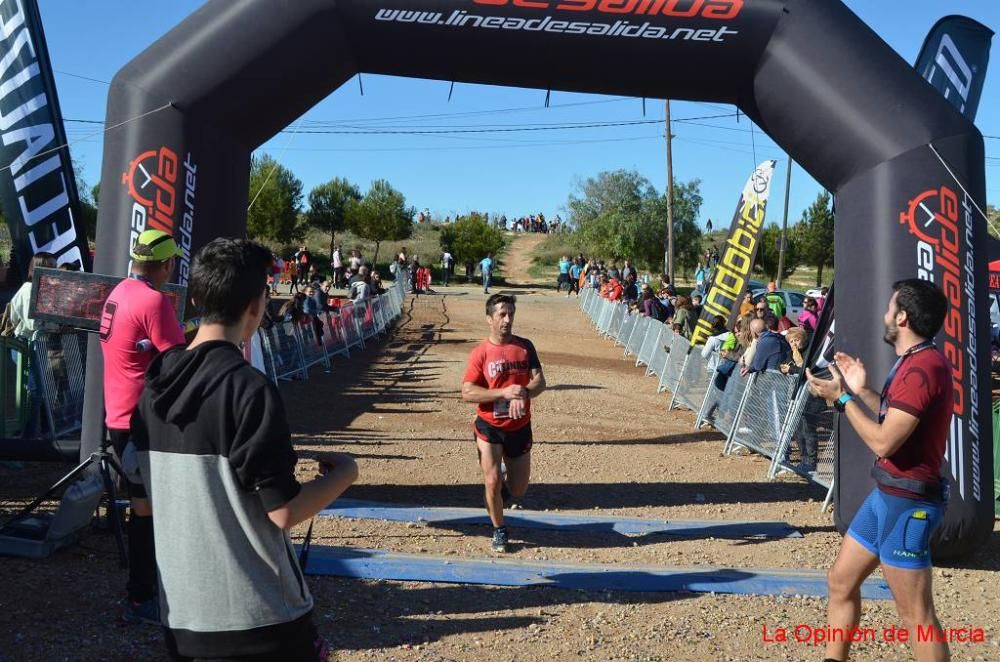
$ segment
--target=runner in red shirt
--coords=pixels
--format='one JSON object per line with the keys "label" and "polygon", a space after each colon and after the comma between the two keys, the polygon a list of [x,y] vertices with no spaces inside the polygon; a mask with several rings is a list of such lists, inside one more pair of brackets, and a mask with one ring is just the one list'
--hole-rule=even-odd
{"label": "runner in red shirt", "polygon": [[507,552],[508,538],[503,516],[505,501],[522,498],[527,489],[530,477],[530,453],[533,441],[530,421],[531,401],[545,389],[545,379],[539,359],[532,343],[512,334],[516,300],[512,295],[495,294],[486,301],[486,313],[491,335],[477,346],[470,357],[463,381],[462,396],[465,401],[478,404],[474,427],[474,434],[485,483],[486,506],[493,526],[492,549],[498,552]]}
{"label": "runner in red shirt", "polygon": [[145,372],[155,355],[185,341],[176,310],[159,288],[167,283],[174,270],[176,257],[182,254],[173,237],[158,230],[147,230],[139,235],[131,252],[132,266],[130,275],[113,289],[104,305],[100,333],[104,363],[104,392],[107,427],[111,443],[128,475],[131,500],[131,513],[128,524],[129,576],[127,587],[128,599],[124,620],[134,623],[160,624],[151,508],[140,478],[132,476],[129,469],[136,466],[128,460],[135,455],[129,441],[131,417],[142,392]]}
{"label": "runner in red shirt", "polygon": [[[880,565],[893,595],[900,616],[907,631],[942,631],[933,604],[930,539],[945,511],[946,483],[941,471],[953,408],[951,363],[931,341],[940,331],[949,308],[945,295],[935,284],[918,278],[897,282],[884,319],[886,342],[894,347],[898,358],[880,393],[869,387],[863,362],[839,352],[831,366],[834,380],[822,380],[807,372],[810,391],[837,408],[877,458],[871,473],[877,484],[854,517],[828,576],[828,622],[833,631],[845,631],[858,625],[861,613],[860,584]],[[950,657],[945,637],[911,638],[917,660],[944,660]],[[828,639],[826,660],[847,660],[851,638]]]}

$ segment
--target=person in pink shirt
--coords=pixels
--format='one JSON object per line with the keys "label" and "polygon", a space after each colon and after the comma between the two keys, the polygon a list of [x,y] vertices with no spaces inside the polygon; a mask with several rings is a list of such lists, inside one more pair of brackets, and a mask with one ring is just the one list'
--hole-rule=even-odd
{"label": "person in pink shirt", "polygon": [[798,316],[798,325],[804,329],[810,336],[815,332],[818,327],[818,318],[820,311],[816,298],[806,296],[803,301],[803,309]]}
{"label": "person in pink shirt", "polygon": [[105,302],[101,321],[100,336],[104,365],[105,421],[111,443],[128,476],[131,512],[127,527],[129,559],[128,598],[123,620],[132,623],[160,624],[151,508],[140,478],[133,479],[129,468],[135,465],[129,458],[135,454],[129,439],[131,418],[143,389],[145,372],[156,354],[185,342],[182,328],[170,299],[159,290],[170,279],[181,251],[172,236],[159,230],[147,230],[139,235],[130,253],[132,259],[130,275],[113,289]]}

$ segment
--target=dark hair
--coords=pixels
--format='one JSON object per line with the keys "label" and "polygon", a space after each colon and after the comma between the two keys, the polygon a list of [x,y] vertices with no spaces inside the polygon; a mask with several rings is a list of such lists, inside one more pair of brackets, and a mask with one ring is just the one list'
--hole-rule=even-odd
{"label": "dark hair", "polygon": [[941,289],[935,283],[915,278],[898,281],[892,285],[892,290],[897,293],[897,304],[898,310],[907,314],[909,326],[915,334],[923,338],[931,339],[937,335],[943,324],[949,305],[946,297]]}
{"label": "dark hair", "polygon": [[46,252],[38,252],[30,260],[28,266],[27,278],[29,281],[32,279],[35,268],[55,268],[57,265],[57,259],[54,254]]}
{"label": "dark hair", "polygon": [[726,318],[720,315],[715,315],[712,321],[712,331],[717,335],[726,331]]}
{"label": "dark hair", "polygon": [[487,316],[492,316],[494,313],[497,307],[503,304],[509,304],[513,310],[516,306],[516,296],[498,293],[490,296],[487,301],[485,307]]}
{"label": "dark hair", "polygon": [[254,300],[258,298],[267,287],[267,278],[272,266],[271,252],[261,244],[245,239],[217,238],[204,246],[194,258],[189,285],[189,292],[205,323],[229,325],[235,324]]}

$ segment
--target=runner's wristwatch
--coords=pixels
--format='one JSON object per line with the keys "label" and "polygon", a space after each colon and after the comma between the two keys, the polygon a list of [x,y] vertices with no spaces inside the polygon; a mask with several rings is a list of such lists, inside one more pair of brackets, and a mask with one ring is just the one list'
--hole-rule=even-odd
{"label": "runner's wristwatch", "polygon": [[835,402],[834,400],[833,406],[836,411],[840,413],[844,412],[847,403],[853,400],[853,396],[847,393],[843,393]]}

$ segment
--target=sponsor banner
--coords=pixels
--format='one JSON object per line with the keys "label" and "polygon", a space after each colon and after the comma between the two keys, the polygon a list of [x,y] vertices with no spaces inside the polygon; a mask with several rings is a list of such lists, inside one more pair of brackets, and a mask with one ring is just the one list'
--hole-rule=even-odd
{"label": "sponsor banner", "polygon": [[[383,8],[376,9],[375,21],[382,22],[529,33],[543,33],[592,37],[700,42],[720,45],[741,32],[726,25],[739,18],[744,8],[743,0],[472,0],[469,9],[454,9],[450,11],[429,11]],[[490,8],[524,12],[523,16],[489,14]]]}
{"label": "sponsor banner", "polygon": [[975,120],[986,76],[993,30],[969,18],[961,16],[947,16],[936,23],[925,40],[915,66],[920,75],[939,91],[957,109],[971,121]]}
{"label": "sponsor banner", "polygon": [[178,260],[176,283],[186,286],[190,272],[192,241],[196,203],[197,165],[189,151],[182,162],[175,151],[164,145],[154,149],[145,150],[130,162],[121,177],[121,183],[126,188],[131,204],[129,246],[133,245],[140,234],[148,229],[160,230],[173,236],[184,253]]}
{"label": "sponsor banner", "polygon": [[745,184],[734,217],[729,236],[725,244],[718,264],[704,300],[702,314],[692,335],[692,345],[703,345],[711,335],[712,321],[717,315],[727,318],[727,327],[731,329],[738,314],[740,301],[749,281],[759,244],[760,232],[763,226],[767,203],[770,193],[776,161],[768,160],[758,166]]}
{"label": "sponsor banner", "polygon": [[90,259],[72,162],[70,156],[40,18],[35,0],[3,0],[0,4],[0,77],[3,81],[0,109],[0,192],[0,205],[9,225],[20,278],[24,278],[30,258],[37,253],[46,252],[56,255],[58,263],[74,265],[78,269],[90,269]]}
{"label": "sponsor banner", "polygon": [[[960,557],[988,538],[993,528],[992,444],[989,378],[989,332],[986,228],[974,206],[984,199],[984,174],[971,166],[961,175],[955,165],[956,142],[944,140],[933,145],[952,164],[950,173],[930,147],[907,154],[850,183],[847,195],[838,195],[838,223],[855,215],[874,214],[886,224],[871,233],[837,234],[837,256],[849,255],[853,265],[875,264],[886,276],[874,289],[844,305],[844,284],[838,272],[838,291],[841,301],[836,310],[836,350],[865,359],[870,384],[879,384],[897,357],[882,340],[884,330],[883,316],[891,294],[891,282],[914,277],[936,283],[950,304],[941,331],[933,341],[951,365],[951,382],[948,397],[951,408],[942,476],[948,483],[950,496],[944,518],[932,536],[932,552],[937,559]],[[838,425],[836,518],[839,529],[847,526],[873,482],[856,470],[874,462],[873,453],[842,416]],[[878,182],[886,177],[898,192],[889,199],[879,198]],[[968,162],[982,162],[981,139],[972,138]],[[880,249],[873,236],[884,240]]]}
{"label": "sponsor banner", "polygon": [[[981,409],[987,403],[980,403],[978,389],[980,377],[976,349],[976,293],[975,271],[976,229],[972,201],[951,183],[920,191],[900,214],[899,221],[916,241],[914,261],[914,276],[937,284],[948,298],[949,308],[942,331],[935,341],[952,365],[952,387],[953,417],[945,454],[953,487],[963,501],[982,501],[982,481],[980,455],[983,433],[979,424]],[[987,429],[984,433],[988,439],[991,432]],[[972,475],[966,476],[967,466]]]}
{"label": "sponsor banner", "polygon": [[662,16],[677,18],[697,18],[717,20],[731,20],[737,17],[743,9],[745,0],[472,0],[473,5],[490,6],[509,6],[540,10],[551,10],[571,12],[590,12],[594,11],[611,15]]}

